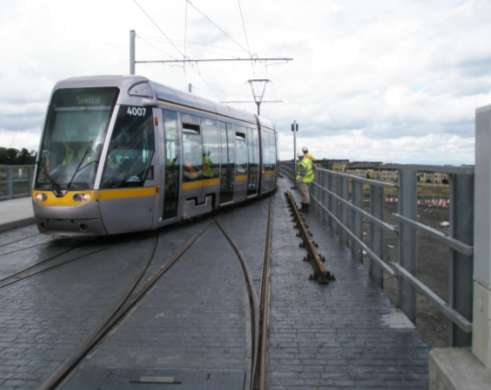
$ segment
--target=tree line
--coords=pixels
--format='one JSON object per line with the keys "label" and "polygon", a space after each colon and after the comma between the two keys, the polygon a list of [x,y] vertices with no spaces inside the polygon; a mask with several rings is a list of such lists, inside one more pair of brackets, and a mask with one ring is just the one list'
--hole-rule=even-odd
{"label": "tree line", "polygon": [[36,156],[36,151],[29,151],[25,148],[20,149],[0,147],[0,165],[27,165],[34,164]]}

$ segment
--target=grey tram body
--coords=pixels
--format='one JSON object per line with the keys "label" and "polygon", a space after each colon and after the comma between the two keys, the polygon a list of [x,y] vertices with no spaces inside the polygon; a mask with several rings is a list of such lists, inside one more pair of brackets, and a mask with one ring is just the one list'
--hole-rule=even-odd
{"label": "grey tram body", "polygon": [[[153,171],[152,177],[145,179],[142,188],[157,188],[155,196],[141,196],[133,197],[119,196],[106,198],[101,196],[90,202],[78,205],[47,205],[35,199],[35,194],[42,190],[36,187],[36,178],[40,169],[39,154],[37,162],[33,190],[33,202],[34,212],[40,231],[44,233],[60,233],[68,235],[103,235],[155,229],[173,223],[208,213],[215,209],[237,203],[269,193],[276,189],[277,159],[277,134],[271,122],[255,115],[241,111],[161,85],[139,76],[97,76],[91,77],[70,78],[59,82],[54,87],[52,97],[57,90],[71,89],[116,87],[119,91],[110,117],[94,179],[93,188],[87,189],[95,193],[102,190],[101,185],[102,178],[108,156],[108,150],[120,106],[145,107],[153,112],[155,150],[151,164]],[[256,147],[259,153],[257,172],[256,192],[248,194],[247,187],[250,183],[250,176],[246,182],[236,182],[235,170],[233,178],[233,197],[226,204],[221,200],[222,160],[218,161],[219,182],[199,188],[185,188],[183,184],[184,180],[183,155],[183,117],[191,117],[201,121],[209,120],[226,127],[225,133],[230,135],[229,126],[237,126],[256,133]],[[176,216],[171,218],[163,218],[166,161],[164,115],[167,111],[176,113],[179,161],[178,196]],[[272,170],[265,170],[263,166],[264,156],[264,134],[274,138],[274,165]],[[218,130],[218,147],[223,154],[224,143]],[[250,157],[249,134],[246,143]],[[67,190],[63,196],[73,196],[71,191]]]}

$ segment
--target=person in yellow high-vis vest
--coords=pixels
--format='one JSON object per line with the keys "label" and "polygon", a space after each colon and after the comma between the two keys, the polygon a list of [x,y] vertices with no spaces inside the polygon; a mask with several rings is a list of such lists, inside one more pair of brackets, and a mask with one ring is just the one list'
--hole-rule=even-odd
{"label": "person in yellow high-vis vest", "polygon": [[305,158],[301,152],[298,156],[297,169],[296,176],[297,186],[301,195],[302,211],[308,211],[310,203],[310,184],[314,181],[315,177],[313,163],[311,159]]}
{"label": "person in yellow high-vis vest", "polygon": [[303,146],[302,149],[303,154],[305,159],[310,159],[313,163],[315,159],[313,155],[311,154],[306,146]]}

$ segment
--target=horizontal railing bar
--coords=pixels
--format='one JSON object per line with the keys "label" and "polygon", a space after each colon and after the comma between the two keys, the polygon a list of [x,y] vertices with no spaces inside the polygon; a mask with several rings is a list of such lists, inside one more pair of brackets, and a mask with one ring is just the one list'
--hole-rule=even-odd
{"label": "horizontal railing bar", "polygon": [[427,285],[422,282],[400,265],[396,263],[392,263],[392,265],[396,270],[398,275],[406,280],[414,286],[417,290],[428,298],[431,302],[436,307],[450,320],[466,333],[472,333],[472,323],[453,309],[441,298],[432,290]]}
{"label": "horizontal railing bar", "polygon": [[316,170],[326,172],[332,175],[346,177],[356,181],[371,185],[382,187],[398,187],[398,184],[394,183],[377,180],[373,179],[363,178],[363,177],[352,174],[341,172],[335,171],[317,166],[316,165]]}
{"label": "horizontal railing bar", "polygon": [[385,164],[376,168],[380,170],[386,169],[390,169],[397,170],[407,168],[412,168],[417,171],[424,172],[435,172],[453,174],[465,174],[470,175],[474,174],[474,166],[455,166],[435,165],[413,164],[395,164],[391,163],[389,164]]}
{"label": "horizontal railing bar", "polygon": [[345,204],[350,208],[355,211],[361,214],[371,221],[377,224],[386,230],[392,233],[397,233],[398,231],[397,227],[389,224],[382,220],[376,217],[359,207],[323,186],[320,185],[314,182],[313,184],[322,190],[340,201]]}
{"label": "horizontal railing bar", "polygon": [[326,211],[335,222],[365,251],[369,257],[382,267],[385,271],[389,273],[390,275],[395,276],[396,274],[392,267],[390,266],[376,254],[359,238],[345,225],[328,209],[314,196],[312,194],[311,197],[324,211]]}
{"label": "horizontal railing bar", "polygon": [[397,213],[393,213],[393,216],[402,223],[406,224],[410,226],[415,229],[423,231],[429,234],[433,238],[438,241],[455,250],[463,255],[472,256],[474,251],[473,247],[458,240],[450,236],[446,235],[442,232],[434,228],[417,221],[411,219],[403,216]]}

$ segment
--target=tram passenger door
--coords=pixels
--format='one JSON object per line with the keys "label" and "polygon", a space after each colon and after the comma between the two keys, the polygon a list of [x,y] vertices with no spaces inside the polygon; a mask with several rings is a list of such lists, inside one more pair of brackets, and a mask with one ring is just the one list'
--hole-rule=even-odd
{"label": "tram passenger door", "polygon": [[236,162],[235,167],[234,195],[234,201],[239,201],[243,200],[247,197],[248,175],[248,151],[245,131],[236,131],[235,136]]}
{"label": "tram passenger door", "polygon": [[218,124],[221,155],[220,168],[220,205],[222,205],[233,201],[234,187],[235,157],[235,140],[233,128],[229,125],[226,126],[223,122],[219,122]]}
{"label": "tram passenger door", "polygon": [[179,141],[177,119],[177,113],[173,111],[163,110],[164,146],[164,165],[163,184],[164,192],[163,196],[162,217],[163,220],[171,220],[176,218],[178,214],[180,179],[180,174]]}
{"label": "tram passenger door", "polygon": [[247,196],[252,197],[257,195],[258,188],[259,170],[259,157],[258,134],[257,129],[253,128],[248,128],[247,131],[248,158],[248,177]]}

